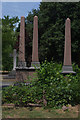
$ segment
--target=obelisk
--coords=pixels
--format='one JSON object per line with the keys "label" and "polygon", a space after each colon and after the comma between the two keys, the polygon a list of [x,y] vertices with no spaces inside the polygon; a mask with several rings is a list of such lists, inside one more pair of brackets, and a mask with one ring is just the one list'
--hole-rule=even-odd
{"label": "obelisk", "polygon": [[75,74],[75,72],[73,72],[72,64],[71,59],[71,22],[69,18],[67,18],[65,25],[65,40],[64,53],[64,65],[63,63],[62,73],[67,74],[67,73],[71,73]]}
{"label": "obelisk", "polygon": [[34,22],[33,26],[34,24],[33,29],[33,42],[32,46],[33,44],[32,53],[32,58],[31,67],[39,67],[40,65],[39,59],[38,56],[38,17],[36,16],[34,16]]}
{"label": "obelisk", "polygon": [[19,45],[19,49],[18,62],[18,67],[26,67],[25,56],[25,17],[23,16],[21,17],[20,30],[20,36]]}

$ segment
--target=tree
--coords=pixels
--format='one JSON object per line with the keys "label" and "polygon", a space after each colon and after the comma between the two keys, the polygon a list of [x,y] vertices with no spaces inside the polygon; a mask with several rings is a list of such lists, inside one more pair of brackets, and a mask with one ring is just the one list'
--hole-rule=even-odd
{"label": "tree", "polygon": [[10,18],[9,16],[4,16],[4,18],[2,18],[2,66],[3,70],[11,70],[12,68],[13,63],[12,62],[13,59],[10,57],[10,53],[14,52],[13,51],[13,50],[16,40],[17,36],[16,38],[17,34],[15,30],[16,28],[16,24],[19,20],[18,17],[14,17]]}

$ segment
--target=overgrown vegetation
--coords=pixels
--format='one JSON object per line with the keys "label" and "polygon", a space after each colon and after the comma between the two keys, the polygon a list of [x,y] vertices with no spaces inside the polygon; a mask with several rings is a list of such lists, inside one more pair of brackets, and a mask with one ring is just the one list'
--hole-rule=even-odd
{"label": "overgrown vegetation", "polygon": [[[38,80],[33,81],[30,85],[26,86],[25,85],[24,83],[20,83],[20,85],[18,86],[10,86],[4,89],[3,92],[2,102],[5,103],[15,103],[13,104],[21,106],[25,106],[29,103],[39,103],[43,105],[44,106],[43,98],[44,100],[45,99],[47,108],[48,107],[62,107],[60,106],[70,104],[72,105],[79,104],[80,102],[80,70],[77,65],[73,64],[74,71],[78,72],[77,73],[75,76],[71,74],[69,74],[65,76],[64,77],[62,73],[61,75],[62,64],[53,63],[53,61],[49,62],[46,61],[40,66],[40,70],[38,72]],[[43,97],[44,95],[44,98]]]}

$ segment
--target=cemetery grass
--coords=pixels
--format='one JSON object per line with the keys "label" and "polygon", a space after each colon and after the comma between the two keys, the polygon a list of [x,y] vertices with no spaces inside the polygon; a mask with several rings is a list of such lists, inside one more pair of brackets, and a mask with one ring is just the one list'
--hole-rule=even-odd
{"label": "cemetery grass", "polygon": [[78,110],[78,106],[72,107],[71,108],[71,109],[66,110],[68,111],[63,111],[62,109],[58,109],[50,108],[45,109],[42,107],[35,107],[31,109],[30,107],[13,107],[11,108],[7,106],[8,107],[3,106],[2,109],[2,118],[78,118],[78,113],[79,115]]}

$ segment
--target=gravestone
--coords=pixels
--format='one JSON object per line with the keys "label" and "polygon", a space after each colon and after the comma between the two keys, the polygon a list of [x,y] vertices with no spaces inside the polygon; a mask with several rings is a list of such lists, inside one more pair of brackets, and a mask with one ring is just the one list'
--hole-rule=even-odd
{"label": "gravestone", "polygon": [[40,64],[38,56],[38,17],[36,16],[34,16],[34,20],[33,29],[33,43],[32,54],[32,58],[31,67],[40,67]]}
{"label": "gravestone", "polygon": [[14,49],[13,52],[13,70],[16,70],[16,60],[17,56],[16,49]]}
{"label": "gravestone", "polygon": [[17,59],[16,61],[17,57],[16,49],[14,49],[13,52],[13,54],[10,54],[10,57],[13,57],[13,70],[16,70],[16,63]]}
{"label": "gravestone", "polygon": [[13,67],[12,72],[11,70],[8,76],[8,78],[11,78],[9,79],[17,77],[16,76],[16,60],[17,56],[16,49],[14,49],[13,52],[14,53],[9,56],[13,57]]}
{"label": "gravestone", "polygon": [[62,70],[63,75],[64,74],[71,73],[75,74],[75,72],[73,71],[71,59],[71,22],[69,18],[67,18],[65,25],[65,40],[64,53],[64,62]]}
{"label": "gravestone", "polygon": [[16,49],[14,49],[13,52],[13,54],[10,54],[10,57],[13,57],[13,67],[12,71],[10,71],[8,75],[3,76],[3,79],[15,79],[16,77],[16,60],[17,56]]}
{"label": "gravestone", "polygon": [[16,60],[17,56],[16,49],[15,50],[14,48],[13,53],[11,56],[13,57],[13,68],[11,72],[9,73],[9,77],[15,77],[16,75]]}

